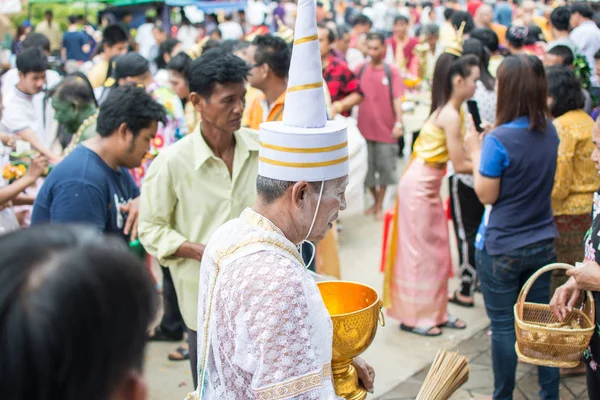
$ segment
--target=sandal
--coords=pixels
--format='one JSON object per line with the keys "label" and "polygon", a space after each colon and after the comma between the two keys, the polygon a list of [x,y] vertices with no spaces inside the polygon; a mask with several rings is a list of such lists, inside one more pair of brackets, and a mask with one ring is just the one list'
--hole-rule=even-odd
{"label": "sandal", "polygon": [[154,331],[155,332],[148,333],[147,338],[148,336],[148,341],[152,341],[173,342],[180,342],[183,338],[183,334],[177,335],[170,334],[162,330],[159,325]]}
{"label": "sandal", "polygon": [[453,304],[458,305],[462,307],[469,308],[473,308],[474,306],[474,302],[468,303],[470,302],[465,302],[461,300],[457,297],[457,293],[456,290],[453,294],[453,295],[448,301]]}
{"label": "sandal", "polygon": [[429,337],[436,337],[441,335],[442,333],[441,331],[436,333],[431,333],[432,330],[439,327],[434,326],[428,327],[410,327],[406,325],[402,324],[400,324],[400,329],[404,331],[422,336]]}
{"label": "sandal", "polygon": [[173,352],[168,354],[168,359],[171,361],[184,361],[189,360],[189,350],[183,347],[179,347]]}
{"label": "sandal", "polygon": [[[463,330],[467,328],[466,324],[457,317],[450,314],[448,314],[448,321],[444,323],[439,325],[438,327],[443,328],[454,329],[459,330]],[[459,322],[461,322],[465,325],[462,326],[458,325]]]}

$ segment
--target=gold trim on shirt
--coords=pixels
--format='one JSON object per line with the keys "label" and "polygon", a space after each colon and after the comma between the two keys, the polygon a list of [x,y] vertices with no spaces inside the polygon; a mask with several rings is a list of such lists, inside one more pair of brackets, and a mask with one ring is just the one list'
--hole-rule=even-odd
{"label": "gold trim on shirt", "polygon": [[329,363],[321,367],[321,370],[312,374],[281,383],[272,385],[266,388],[254,391],[255,397],[260,400],[274,400],[290,398],[307,392],[314,389],[322,386],[327,377],[331,377],[331,364]]}

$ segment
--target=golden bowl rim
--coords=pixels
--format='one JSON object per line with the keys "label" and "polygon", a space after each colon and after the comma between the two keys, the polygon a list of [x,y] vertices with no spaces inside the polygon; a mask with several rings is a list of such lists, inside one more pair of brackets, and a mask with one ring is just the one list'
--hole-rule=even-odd
{"label": "golden bowl rim", "polygon": [[340,280],[330,280],[326,281],[317,282],[317,286],[321,284],[334,283],[348,283],[360,285],[368,288],[372,290],[377,294],[377,298],[375,302],[371,305],[363,309],[348,313],[331,315],[329,316],[333,318],[348,316],[359,313],[364,312],[369,309],[376,305],[381,305],[381,297],[379,293],[375,289],[369,285],[354,281]]}

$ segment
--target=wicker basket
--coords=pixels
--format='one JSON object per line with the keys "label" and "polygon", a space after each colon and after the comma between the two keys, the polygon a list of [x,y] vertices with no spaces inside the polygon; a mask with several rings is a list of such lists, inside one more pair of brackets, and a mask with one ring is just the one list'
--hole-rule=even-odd
{"label": "wicker basket", "polygon": [[588,347],[595,328],[594,321],[595,309],[593,295],[588,291],[582,305],[582,310],[574,308],[561,324],[551,311],[549,305],[525,302],[529,291],[535,282],[542,274],[557,269],[571,269],[575,267],[567,264],[556,263],[545,266],[532,275],[522,288],[514,308],[516,340],[515,349],[520,360],[527,363],[543,366],[562,368],[573,368],[579,364],[583,353]]}

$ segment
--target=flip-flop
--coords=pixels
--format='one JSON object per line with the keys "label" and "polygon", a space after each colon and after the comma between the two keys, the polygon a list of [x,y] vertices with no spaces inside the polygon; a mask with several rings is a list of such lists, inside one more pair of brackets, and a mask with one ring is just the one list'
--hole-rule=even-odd
{"label": "flip-flop", "polygon": [[178,347],[175,351],[177,353],[181,356],[181,358],[177,357],[175,357],[171,354],[168,355],[168,359],[171,361],[184,361],[189,360],[189,350],[182,347]]}
{"label": "flip-flop", "polygon": [[471,303],[465,302],[459,299],[456,292],[454,292],[452,297],[448,300],[450,303],[458,305],[462,307],[468,308],[472,308],[474,307],[474,303]]}
{"label": "flip-flop", "polygon": [[[462,330],[466,329],[466,323],[465,323],[455,316],[448,314],[448,321],[444,323],[439,325],[438,327],[451,329]],[[465,326],[460,326],[456,324],[461,321],[464,325]]]}
{"label": "flip-flop", "polygon": [[433,329],[437,327],[433,326],[429,327],[410,327],[406,325],[402,324],[400,324],[400,329],[404,331],[422,336],[429,337],[436,337],[441,335],[442,333],[441,331],[437,333],[431,333],[429,332]]}

